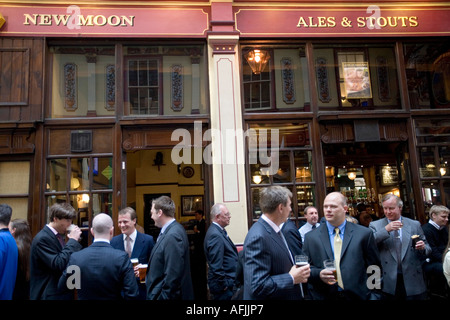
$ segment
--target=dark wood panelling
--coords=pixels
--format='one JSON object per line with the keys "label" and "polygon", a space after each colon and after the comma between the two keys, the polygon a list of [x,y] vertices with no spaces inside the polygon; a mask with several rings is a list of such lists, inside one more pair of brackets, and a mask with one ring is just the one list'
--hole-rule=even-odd
{"label": "dark wood panelling", "polygon": [[34,153],[35,147],[34,141],[35,135],[34,130],[21,130],[19,131],[0,133],[0,154],[23,154]]}
{"label": "dark wood panelling", "polygon": [[[83,128],[59,128],[55,129],[50,129],[48,137],[48,156],[61,155],[67,155],[72,153],[70,148],[71,134],[73,130],[83,130]],[[113,128],[109,127],[107,128],[89,128],[89,130],[92,130],[92,153],[96,154],[107,153],[113,153],[113,144],[114,132]]]}
{"label": "dark wood panelling", "polygon": [[42,111],[43,83],[43,70],[44,40],[40,38],[27,39],[17,38],[0,38],[0,119],[14,123],[23,123],[39,121],[43,119]]}
{"label": "dark wood panelling", "polygon": [[[321,125],[321,141],[324,143],[351,143],[355,141],[354,125],[352,121],[347,123],[327,123]],[[379,141],[404,141],[408,140],[408,133],[404,122],[393,122],[372,120],[378,122],[379,134]],[[365,140],[359,140],[362,142]]]}

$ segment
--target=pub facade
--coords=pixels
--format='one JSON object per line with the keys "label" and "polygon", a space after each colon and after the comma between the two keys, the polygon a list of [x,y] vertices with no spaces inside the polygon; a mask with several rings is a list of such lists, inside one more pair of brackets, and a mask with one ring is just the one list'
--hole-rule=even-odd
{"label": "pub facade", "polygon": [[0,200],[13,206],[13,217],[28,219],[34,236],[47,222],[48,207],[57,202],[69,202],[78,210],[77,224],[87,230],[94,215],[100,212],[109,213],[116,222],[118,210],[127,206],[135,207],[139,223],[148,234],[157,232],[150,218],[151,199],[168,194],[177,204],[176,218],[188,229],[197,208],[205,211],[207,220],[211,204],[224,202],[232,214],[229,234],[235,243],[243,243],[247,230],[261,214],[258,203],[259,189],[271,185],[284,185],[293,192],[292,219],[298,224],[307,205],[319,207],[328,191],[340,191],[348,197],[350,215],[358,218],[362,208],[374,217],[381,217],[380,200],[383,194],[394,192],[404,200],[404,215],[426,222],[428,209],[434,204],[450,205],[450,7],[448,2],[398,1],[267,1],[263,0],[181,1],[79,1],[75,4],[56,0],[38,4],[33,1],[0,1]]}

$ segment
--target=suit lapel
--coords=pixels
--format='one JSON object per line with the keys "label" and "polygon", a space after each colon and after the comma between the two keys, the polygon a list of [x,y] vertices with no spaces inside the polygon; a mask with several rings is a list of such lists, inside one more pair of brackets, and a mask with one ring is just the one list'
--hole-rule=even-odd
{"label": "suit lapel", "polygon": [[341,253],[341,256],[342,258],[350,242],[353,235],[354,227],[354,226],[351,222],[347,222],[345,228],[344,236],[343,241]]}
{"label": "suit lapel", "polygon": [[403,226],[402,229],[402,248],[401,255],[402,259],[403,259],[408,249],[409,244],[409,240],[411,237],[411,226],[407,220],[403,218],[402,219]]}
{"label": "suit lapel", "polygon": [[226,242],[229,246],[231,249],[232,250],[237,253],[237,250],[234,244],[230,238],[224,231],[219,228],[218,228],[222,235],[226,240]]}
{"label": "suit lapel", "polygon": [[51,229],[49,228],[51,227],[46,226],[46,228],[44,228],[45,231],[48,235],[50,237],[53,239],[54,246],[59,250],[63,249],[60,244],[58,239]]}
{"label": "suit lapel", "polygon": [[327,229],[326,223],[322,223],[324,224],[321,224],[318,231],[320,232],[320,237],[322,244],[329,259],[334,259],[334,257],[331,246],[328,231],[328,227]]}
{"label": "suit lapel", "polygon": [[151,252],[151,254],[149,260],[151,260],[153,255],[157,250],[160,245],[162,244],[165,237],[169,231],[172,226],[177,222],[175,221],[174,221],[165,229],[164,233],[160,234]]}
{"label": "suit lapel", "polygon": [[[135,256],[139,257],[140,253],[140,252],[142,248],[141,244],[143,239],[140,237],[139,232],[137,232],[135,240],[135,242],[132,253],[132,256],[137,257]],[[123,241],[122,242],[123,244]]]}
{"label": "suit lapel", "polygon": [[[394,260],[398,262],[397,255],[395,248],[394,240],[393,236],[393,232],[390,232],[390,234],[389,239],[385,240],[388,241],[387,245],[392,256]],[[386,217],[382,219],[382,226],[380,227],[384,228],[388,223],[388,221]]]}
{"label": "suit lapel", "polygon": [[277,234],[274,230],[265,220],[261,218],[260,217],[259,222],[261,222],[267,232],[271,238],[285,253],[290,262],[291,260],[290,255],[291,255],[286,246],[286,245],[280,235]]}

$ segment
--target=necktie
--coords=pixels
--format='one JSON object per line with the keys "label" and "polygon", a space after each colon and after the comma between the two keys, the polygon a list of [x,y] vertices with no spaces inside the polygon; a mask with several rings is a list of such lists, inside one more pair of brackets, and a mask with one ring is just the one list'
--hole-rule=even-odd
{"label": "necktie", "polygon": [[401,257],[402,245],[398,230],[394,230],[393,234],[394,240],[393,238],[396,254],[397,256],[398,272],[401,272],[402,268]]}
{"label": "necktie", "polygon": [[126,238],[126,246],[125,250],[128,254],[130,258],[131,256],[132,251],[131,248],[131,243],[132,239],[128,236]]}
{"label": "necktie", "polygon": [[312,229],[313,231],[316,227],[315,223],[313,226],[312,224]]}
{"label": "necktie", "polygon": [[344,288],[340,270],[340,261],[342,245],[342,240],[340,237],[339,232],[340,234],[340,230],[339,228],[335,228],[334,247],[334,255],[336,267],[337,276],[338,280],[338,285],[342,288]]}
{"label": "necktie", "polygon": [[63,247],[64,249],[65,243],[62,237],[58,232],[56,235],[56,236],[58,240],[61,245],[62,249]]}
{"label": "necktie", "polygon": [[[289,253],[290,259],[292,264],[294,264],[295,263],[291,252],[289,248],[288,244],[282,232],[280,231],[276,233],[282,238],[282,239]],[[304,294],[301,282],[300,284],[299,284],[302,297],[304,297]]]}

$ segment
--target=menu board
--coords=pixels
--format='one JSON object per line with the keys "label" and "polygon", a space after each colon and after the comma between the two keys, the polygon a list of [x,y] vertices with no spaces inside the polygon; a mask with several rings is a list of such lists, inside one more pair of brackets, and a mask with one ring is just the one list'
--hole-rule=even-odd
{"label": "menu board", "polygon": [[388,185],[398,184],[398,172],[396,167],[394,166],[382,166],[380,172],[380,177],[381,185],[385,186]]}

